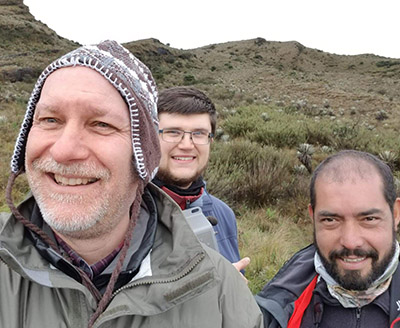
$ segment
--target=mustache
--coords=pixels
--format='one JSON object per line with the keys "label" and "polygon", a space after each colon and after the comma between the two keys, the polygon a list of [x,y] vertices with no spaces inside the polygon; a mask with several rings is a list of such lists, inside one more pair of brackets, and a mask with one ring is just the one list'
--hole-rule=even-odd
{"label": "mustache", "polygon": [[32,167],[36,170],[44,172],[49,172],[54,174],[65,175],[74,175],[93,178],[107,180],[109,179],[111,174],[109,170],[104,168],[100,168],[93,163],[74,163],[67,165],[58,163],[53,158],[49,158],[45,159],[37,159],[32,162]]}
{"label": "mustache", "polygon": [[373,261],[377,261],[379,259],[379,255],[378,252],[372,249],[371,250],[355,249],[350,249],[344,248],[339,250],[334,250],[329,253],[329,258],[332,262],[333,261],[339,258],[347,257],[352,256],[364,257],[368,257],[372,259]]}

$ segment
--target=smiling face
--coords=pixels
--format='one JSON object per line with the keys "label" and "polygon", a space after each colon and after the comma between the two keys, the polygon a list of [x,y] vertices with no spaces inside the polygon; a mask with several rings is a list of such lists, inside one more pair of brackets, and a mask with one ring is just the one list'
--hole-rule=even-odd
{"label": "smiling face", "polygon": [[[157,175],[159,179],[168,184],[171,184],[183,188],[187,188],[202,174],[206,167],[208,162],[210,150],[210,144],[202,145],[193,144],[189,134],[185,134],[181,142],[177,143],[169,143],[164,141],[160,134],[161,158],[158,174]],[[166,113],[164,112],[159,115],[159,128],[164,129],[168,128],[173,129],[177,129],[187,131],[202,131],[211,132],[211,126],[210,117],[208,113],[182,115],[175,113]]]}
{"label": "smiling face", "polygon": [[91,69],[82,67],[58,69],[48,77],[44,85],[36,108],[33,122],[27,141],[25,165],[29,184],[45,221],[57,232],[77,239],[89,239],[104,235],[114,229],[125,229],[129,221],[129,209],[134,200],[137,182],[132,163],[132,148],[128,107],[116,89],[98,73]]}
{"label": "smiling face", "polygon": [[309,213],[314,222],[314,234],[316,246],[327,271],[342,287],[352,290],[364,290],[384,272],[393,256],[394,252],[395,230],[399,221],[399,200],[395,201],[393,215],[384,197],[382,181],[375,169],[371,167],[371,172],[368,176],[360,177],[355,174],[351,174],[343,181],[338,182],[322,173],[317,179],[315,184],[316,198],[315,211],[309,205]]}

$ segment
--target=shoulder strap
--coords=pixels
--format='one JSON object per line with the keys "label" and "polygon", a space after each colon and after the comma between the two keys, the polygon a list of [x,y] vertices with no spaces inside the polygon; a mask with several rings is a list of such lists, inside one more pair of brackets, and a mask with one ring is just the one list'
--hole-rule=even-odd
{"label": "shoulder strap", "polygon": [[318,275],[316,275],[299,297],[294,303],[294,311],[289,321],[287,328],[298,328],[300,327],[303,316],[306,309],[310,303],[317,281],[318,277]]}

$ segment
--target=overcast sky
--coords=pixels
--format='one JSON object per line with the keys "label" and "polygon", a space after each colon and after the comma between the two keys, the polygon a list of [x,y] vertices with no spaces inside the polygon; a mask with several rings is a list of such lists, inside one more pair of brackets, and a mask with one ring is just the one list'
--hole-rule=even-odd
{"label": "overcast sky", "polygon": [[218,43],[262,37],[270,41],[297,41],[308,47],[338,54],[359,54],[368,53],[400,59],[400,0],[240,0],[122,0],[70,0],[66,1],[54,0],[23,0],[33,15],[64,37],[85,44],[96,43],[105,39],[115,39],[121,43],[153,37],[176,48],[188,49]]}

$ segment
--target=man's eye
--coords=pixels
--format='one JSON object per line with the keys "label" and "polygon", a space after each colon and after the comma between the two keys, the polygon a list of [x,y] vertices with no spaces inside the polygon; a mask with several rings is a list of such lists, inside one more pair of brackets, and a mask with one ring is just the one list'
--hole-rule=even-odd
{"label": "man's eye", "polygon": [[208,136],[208,133],[204,131],[195,131],[191,133],[194,135],[192,136],[196,136],[203,137]]}
{"label": "man's eye", "polygon": [[114,125],[101,121],[94,121],[91,125],[92,128],[94,132],[105,135],[111,134],[119,129],[114,126]]}
{"label": "man's eye", "polygon": [[56,123],[57,121],[57,119],[52,117],[41,117],[43,118],[39,118],[38,121],[41,123]]}
{"label": "man's eye", "polygon": [[336,221],[334,218],[330,217],[325,217],[327,218],[323,218],[322,217],[321,222],[326,223],[332,223]]}
{"label": "man's eye", "polygon": [[368,222],[376,221],[378,219],[376,217],[372,216],[367,216],[369,217],[365,217],[364,220]]}
{"label": "man's eye", "polygon": [[178,130],[164,130],[164,133],[170,136],[177,136],[181,134],[182,133]]}
{"label": "man's eye", "polygon": [[102,128],[107,128],[111,126],[107,123],[103,122],[96,122],[96,123],[95,125]]}
{"label": "man's eye", "polygon": [[50,117],[44,117],[42,118],[38,118],[37,122],[42,126],[52,126],[57,123],[59,122],[56,118]]}

